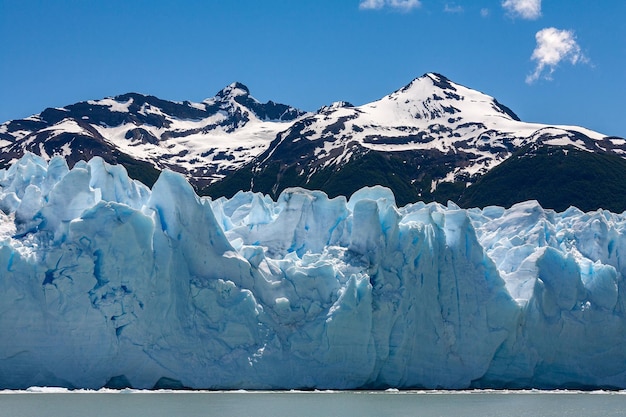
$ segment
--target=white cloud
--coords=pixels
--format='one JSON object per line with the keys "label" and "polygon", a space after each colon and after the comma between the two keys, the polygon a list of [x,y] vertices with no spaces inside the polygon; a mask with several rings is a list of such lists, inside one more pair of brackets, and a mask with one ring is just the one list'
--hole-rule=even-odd
{"label": "white cloud", "polygon": [[490,12],[488,8],[482,8],[480,11],[480,15],[484,18],[488,17],[490,13]]}
{"label": "white cloud", "polygon": [[502,7],[510,14],[515,17],[520,17],[524,19],[534,20],[541,16],[541,0],[504,0],[502,3]]}
{"label": "white cloud", "polygon": [[454,4],[455,3],[450,4],[446,3],[444,7],[444,12],[451,13],[462,13],[464,10],[462,6]]}
{"label": "white cloud", "polygon": [[[574,65],[580,62],[585,63],[589,61],[583,54],[580,47],[576,41],[575,36],[573,31],[555,29],[557,28],[549,27],[541,30],[535,34],[537,44],[530,59],[537,62],[534,72],[526,77],[526,83],[531,84],[540,78],[550,79],[558,64],[563,61],[569,62]],[[545,70],[548,73],[544,74]]]}
{"label": "white cloud", "polygon": [[382,8],[385,4],[385,0],[362,0],[359,5],[360,10],[361,9],[378,9]]}
{"label": "white cloud", "polygon": [[407,12],[415,8],[419,8],[421,5],[421,0],[361,0],[359,6],[360,9],[364,10],[371,9],[375,10],[380,9],[387,7]]}
{"label": "white cloud", "polygon": [[412,9],[417,8],[421,6],[421,4],[420,0],[387,0],[387,4],[391,7],[408,11]]}

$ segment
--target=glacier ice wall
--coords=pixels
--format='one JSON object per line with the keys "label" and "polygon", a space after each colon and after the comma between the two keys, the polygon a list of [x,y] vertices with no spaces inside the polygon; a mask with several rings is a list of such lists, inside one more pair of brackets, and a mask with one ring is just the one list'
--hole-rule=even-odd
{"label": "glacier ice wall", "polygon": [[506,208],[489,207],[482,210],[418,203],[397,209],[392,192],[379,186],[360,190],[348,200],[342,197],[330,199],[322,192],[289,189],[275,201],[264,195],[241,191],[231,199],[200,199],[181,175],[165,171],[151,190],[129,178],[121,166],[110,166],[97,157],[70,170],[62,157],[47,162],[29,153],[0,174],[0,388],[24,388],[35,384],[93,388],[121,383],[144,389],[171,384],[196,388],[319,388],[400,387],[447,388],[486,387],[626,387],[626,333],[624,276],[626,272],[626,215],[602,211],[583,213],[573,207],[562,214],[543,209],[534,201]]}

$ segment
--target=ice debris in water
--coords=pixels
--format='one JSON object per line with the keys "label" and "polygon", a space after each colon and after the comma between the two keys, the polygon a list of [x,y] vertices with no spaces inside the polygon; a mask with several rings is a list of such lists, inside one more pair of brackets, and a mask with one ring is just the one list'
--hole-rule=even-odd
{"label": "ice debris in water", "polygon": [[128,177],[123,167],[107,165],[98,157],[70,169],[61,157],[47,162],[29,153],[0,174],[0,370],[0,388],[24,388],[35,385],[92,388],[104,386],[222,388],[320,388],[613,387],[626,388],[626,332],[624,275],[626,271],[626,216],[601,210],[587,214],[573,208],[559,214],[530,201],[507,208],[461,209],[454,205],[416,203],[397,209],[392,192],[382,187],[363,188],[350,198],[329,198],[322,192],[289,188],[275,201],[264,195],[241,191],[230,199],[199,198],[182,176],[165,170],[151,190]]}

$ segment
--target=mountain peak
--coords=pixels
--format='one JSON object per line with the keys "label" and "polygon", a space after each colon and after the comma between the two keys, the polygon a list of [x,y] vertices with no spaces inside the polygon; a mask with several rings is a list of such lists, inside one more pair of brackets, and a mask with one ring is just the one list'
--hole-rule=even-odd
{"label": "mountain peak", "polygon": [[457,89],[451,80],[438,73],[430,72],[424,74],[421,76],[416,78],[402,88],[396,91],[396,93],[401,92],[406,92],[415,88],[424,91],[428,91],[433,90],[433,86],[437,89],[453,91],[457,91]]}
{"label": "mountain peak", "polygon": [[336,101],[328,105],[322,106],[318,111],[318,113],[321,113],[330,111],[342,108],[351,108],[355,106],[351,103],[346,101]]}
{"label": "mountain peak", "polygon": [[450,79],[438,73],[427,73],[421,78],[428,78],[432,81],[434,85],[442,89],[447,89],[451,90],[456,91],[456,89],[452,83]]}
{"label": "mountain peak", "polygon": [[450,114],[459,113],[485,115],[493,114],[494,109],[499,117],[504,117],[517,121],[521,119],[510,109],[500,103],[494,98],[477,90],[472,89],[456,83],[439,73],[429,72],[415,79],[405,86],[389,95],[384,99],[408,104],[410,108],[417,106],[422,117],[428,120],[441,117],[448,118]]}
{"label": "mountain peak", "polygon": [[216,94],[216,98],[222,99],[233,98],[243,96],[249,96],[250,92],[247,86],[239,82],[234,82],[229,85],[220,91]]}
{"label": "mountain peak", "polygon": [[[229,85],[217,93],[215,97],[204,100],[207,111],[225,111],[233,113],[248,112],[252,112],[258,119],[267,121],[271,120],[278,121],[291,121],[305,114],[306,113],[290,106],[270,101],[262,103],[252,96],[247,86],[239,82],[234,82]],[[250,115],[244,115],[244,125]]]}

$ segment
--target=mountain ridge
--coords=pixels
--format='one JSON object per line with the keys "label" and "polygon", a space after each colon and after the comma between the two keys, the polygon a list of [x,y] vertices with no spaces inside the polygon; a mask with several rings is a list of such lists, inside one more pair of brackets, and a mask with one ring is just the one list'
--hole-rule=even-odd
{"label": "mountain ridge", "polygon": [[[283,104],[273,102],[261,103],[249,95],[249,90],[242,83],[233,83],[217,93],[215,97],[207,99],[200,103],[166,101],[150,95],[130,93],[102,99],[85,101],[59,108],[48,108],[41,113],[22,120],[4,122],[0,127],[0,164],[7,165],[27,151],[49,158],[55,154],[68,158],[71,165],[81,159],[85,153],[71,147],[71,142],[89,140],[102,144],[110,150],[101,149],[96,153],[108,162],[117,163],[111,153],[120,152],[131,158],[151,165],[155,170],[169,169],[186,174],[194,185],[208,184],[248,161],[257,154],[285,123],[302,116],[305,112]],[[56,142],[55,147],[47,146],[50,141]],[[61,135],[65,136],[60,139],[52,140]]]}
{"label": "mountain ridge", "polygon": [[399,202],[451,199],[458,201],[463,191],[526,145],[534,143],[550,146],[569,146],[591,152],[604,152],[622,157],[626,156],[626,140],[601,134],[582,127],[523,122],[511,109],[491,96],[456,83],[440,74],[427,73],[380,99],[358,106],[342,101],[323,106],[315,112],[305,112],[294,107],[270,101],[262,104],[252,96],[248,87],[236,81],[199,103],[166,101],[153,96],[131,93],[49,109],[25,119],[0,124],[0,166],[6,166],[28,151],[49,158],[54,155],[63,155],[71,166],[79,160],[99,155],[111,163],[134,161],[135,171],[145,173],[144,178],[154,178],[158,171],[168,169],[183,173],[199,193],[216,197],[223,195],[231,196],[239,190],[261,191],[275,197],[285,188],[298,186],[347,195],[375,180],[399,194]]}
{"label": "mountain ridge", "polygon": [[[286,188],[296,186],[325,190],[330,195],[349,195],[361,187],[379,184],[387,186],[396,192],[400,204],[421,200],[445,202],[449,198],[457,201],[463,190],[528,143],[543,143],[547,145],[572,146],[589,151],[614,153],[623,156],[626,151],[623,139],[613,138],[577,126],[558,126],[521,122],[514,112],[492,97],[452,82],[442,75],[430,73],[415,79],[404,87],[376,101],[359,106],[334,105],[321,108],[318,112],[297,121],[287,130],[280,133],[267,150],[248,167],[233,174],[220,183],[209,186],[205,193],[216,197],[222,194],[231,195],[242,187],[276,196]],[[340,190],[328,181],[345,184]],[[348,169],[348,165],[360,165],[359,169]],[[376,166],[366,166],[366,158]],[[381,154],[383,158],[373,157],[374,153]],[[357,172],[367,174],[365,178]]]}

